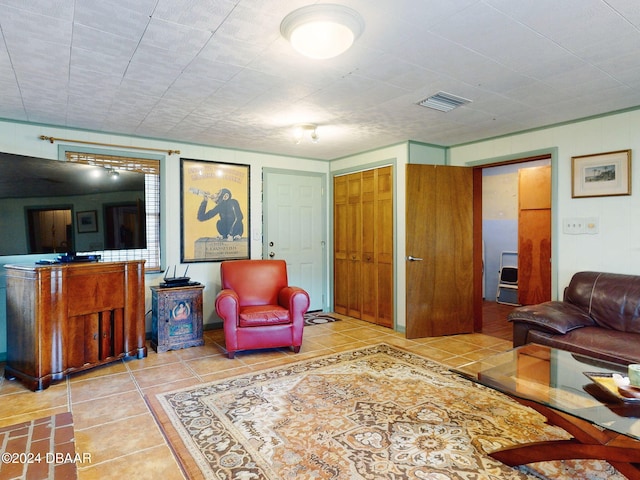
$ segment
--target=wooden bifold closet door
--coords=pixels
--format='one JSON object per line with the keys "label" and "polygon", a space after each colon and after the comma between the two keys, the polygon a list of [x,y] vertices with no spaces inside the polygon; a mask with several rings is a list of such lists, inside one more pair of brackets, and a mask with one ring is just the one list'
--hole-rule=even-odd
{"label": "wooden bifold closet door", "polygon": [[393,301],[394,297],[393,278],[393,186],[392,167],[388,166],[334,177],[334,312],[343,314],[388,327],[393,327]]}

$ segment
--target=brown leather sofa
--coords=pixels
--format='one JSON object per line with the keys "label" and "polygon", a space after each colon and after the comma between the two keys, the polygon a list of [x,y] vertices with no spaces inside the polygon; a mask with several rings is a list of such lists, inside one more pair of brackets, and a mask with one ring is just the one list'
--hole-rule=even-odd
{"label": "brown leather sofa", "polygon": [[513,323],[513,343],[514,347],[528,343],[537,343],[621,364],[640,363],[640,276],[586,271],[576,273],[565,290],[563,301],[550,301],[535,305],[517,307],[508,316],[508,320]]}

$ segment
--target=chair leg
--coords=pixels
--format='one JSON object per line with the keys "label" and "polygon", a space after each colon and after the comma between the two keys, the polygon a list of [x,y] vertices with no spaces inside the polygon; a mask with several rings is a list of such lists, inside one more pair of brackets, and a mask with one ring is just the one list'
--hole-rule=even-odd
{"label": "chair leg", "polygon": [[229,351],[228,350],[227,355],[229,359],[234,359],[235,353],[235,351]]}
{"label": "chair leg", "polygon": [[293,346],[293,352],[295,353],[299,353],[299,352],[301,348],[301,346]]}

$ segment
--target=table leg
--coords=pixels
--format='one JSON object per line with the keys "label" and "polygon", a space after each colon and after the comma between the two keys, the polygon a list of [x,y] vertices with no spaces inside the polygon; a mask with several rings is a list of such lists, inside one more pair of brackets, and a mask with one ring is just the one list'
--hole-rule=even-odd
{"label": "table leg", "polygon": [[[491,457],[510,466],[514,466],[545,461],[575,459],[596,459],[609,461],[610,463],[617,462],[627,463],[640,462],[640,451],[636,448],[632,448],[593,444],[583,444],[573,440],[557,440],[555,441],[536,442],[504,448],[490,453]],[[640,474],[636,467],[635,471]]]}
{"label": "table leg", "polygon": [[584,420],[528,400],[516,398],[517,401],[534,409],[546,417],[549,424],[558,426],[571,434],[574,438],[566,440],[558,440],[535,442],[507,447],[490,453],[491,457],[509,466],[515,466],[544,461],[575,459],[595,459],[607,461],[621,473],[630,479],[640,479],[640,441],[633,438],[600,428]]}

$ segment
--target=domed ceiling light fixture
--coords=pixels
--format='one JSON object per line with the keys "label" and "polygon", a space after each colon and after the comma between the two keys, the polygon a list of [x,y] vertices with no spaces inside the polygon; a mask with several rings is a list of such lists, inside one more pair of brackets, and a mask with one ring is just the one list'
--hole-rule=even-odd
{"label": "domed ceiling light fixture", "polygon": [[318,127],[316,124],[299,124],[294,127],[294,131],[293,133],[294,137],[294,141],[297,145],[301,143],[306,133],[308,132],[310,140],[314,143],[318,143],[319,139],[319,136],[317,131]]}
{"label": "domed ceiling light fixture", "polygon": [[346,51],[360,35],[364,28],[364,22],[361,16],[351,8],[335,4],[314,4],[297,9],[287,15],[281,23],[280,29],[281,33],[299,53],[314,59],[326,59],[335,57]]}

